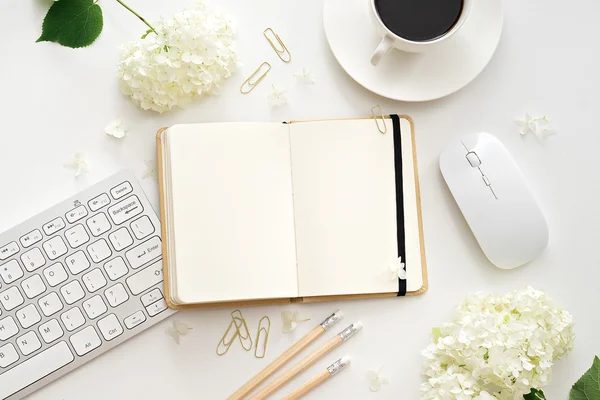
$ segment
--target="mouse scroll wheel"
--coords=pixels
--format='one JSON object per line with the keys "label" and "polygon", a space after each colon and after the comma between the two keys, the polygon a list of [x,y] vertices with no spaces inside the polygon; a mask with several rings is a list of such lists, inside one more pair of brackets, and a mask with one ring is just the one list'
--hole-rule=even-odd
{"label": "mouse scroll wheel", "polygon": [[466,154],[466,157],[472,168],[473,167],[478,167],[481,165],[481,161],[478,156],[475,152],[471,151]]}

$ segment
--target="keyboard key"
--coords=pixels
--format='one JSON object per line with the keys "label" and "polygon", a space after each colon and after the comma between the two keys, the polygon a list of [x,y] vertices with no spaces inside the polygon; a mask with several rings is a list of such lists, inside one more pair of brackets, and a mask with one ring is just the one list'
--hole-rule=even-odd
{"label": "keyboard key", "polygon": [[89,241],[89,236],[82,225],[79,224],[69,229],[65,232],[65,237],[69,243],[72,248],[76,248],[80,246]]}
{"label": "keyboard key", "polygon": [[162,252],[161,239],[157,236],[155,236],[141,244],[126,252],[126,257],[130,264],[132,268],[136,269],[150,261],[162,256]]}
{"label": "keyboard key", "polygon": [[13,241],[8,244],[3,246],[4,247],[0,247],[0,260],[4,260],[19,252],[19,248],[16,242]]}
{"label": "keyboard key", "polygon": [[12,337],[18,333],[19,329],[14,321],[13,317],[9,316],[0,321],[0,341],[6,340]]}
{"label": "keyboard key", "polygon": [[124,287],[121,283],[119,283],[104,291],[104,294],[111,307],[116,307],[121,304],[125,302],[130,298],[126,291]]}
{"label": "keyboard key", "polygon": [[118,257],[104,264],[104,268],[109,278],[114,281],[118,279],[127,274],[128,269],[125,263],[121,257]]}
{"label": "keyboard key", "polygon": [[154,233],[155,229],[149,217],[145,215],[131,223],[131,228],[136,238],[140,240],[150,235],[150,234]]}
{"label": "keyboard key", "polygon": [[0,293],[0,301],[6,311],[10,311],[15,308],[24,303],[24,299],[19,291],[17,287],[12,287]]}
{"label": "keyboard key", "polygon": [[14,259],[5,264],[0,266],[0,275],[5,283],[9,284],[19,279],[24,275],[23,271],[19,265],[17,260]]}
{"label": "keyboard key", "polygon": [[29,251],[21,255],[21,259],[27,271],[31,272],[37,269],[42,266],[46,263],[45,259],[41,252],[40,248],[34,248]]}
{"label": "keyboard key", "polygon": [[125,318],[124,322],[125,326],[129,329],[132,329],[144,322],[146,318],[143,312],[140,310],[126,318]]}
{"label": "keyboard key", "polygon": [[77,252],[65,258],[65,262],[71,273],[75,275],[80,273],[90,267],[90,263],[85,255],[82,250]]}
{"label": "keyboard key", "polygon": [[68,275],[65,269],[61,263],[56,263],[43,270],[43,273],[48,283],[51,287],[54,287],[61,283],[65,282],[68,278]]}
{"label": "keyboard key", "polygon": [[141,293],[155,285],[163,281],[162,262],[158,261],[134,275],[131,276],[126,279],[126,282],[133,295],[137,295]]}
{"label": "keyboard key", "polygon": [[43,297],[38,300],[39,306],[45,316],[48,317],[54,314],[63,309],[63,304],[60,299],[57,293],[53,292]]}
{"label": "keyboard key", "polygon": [[96,237],[101,235],[106,232],[110,230],[111,226],[109,220],[104,213],[100,213],[86,220],[86,223],[92,235]]}
{"label": "keyboard key", "polygon": [[60,291],[66,303],[70,305],[81,299],[85,296],[84,290],[79,282],[75,280],[69,283],[62,287],[61,287]]}
{"label": "keyboard key", "polygon": [[98,326],[105,340],[109,341],[119,336],[124,332],[122,327],[119,322],[115,314],[110,314],[110,315],[98,321]]}
{"label": "keyboard key", "polygon": [[54,260],[63,255],[67,253],[68,250],[61,236],[56,236],[51,239],[45,242],[44,242],[42,246],[46,254],[50,260]]}
{"label": "keyboard key", "polygon": [[58,217],[43,225],[43,229],[45,233],[49,236],[65,228],[66,225],[64,221],[61,217]]}
{"label": "keyboard key", "polygon": [[30,247],[32,245],[42,240],[43,237],[41,231],[38,229],[32,231],[25,235],[21,236],[19,240],[24,248]]}
{"label": "keyboard key", "polygon": [[17,319],[23,328],[26,329],[41,321],[41,316],[33,304],[29,304],[15,313]]}
{"label": "keyboard key", "polygon": [[73,223],[83,218],[88,215],[87,209],[82,205],[80,205],[67,213],[66,216],[68,222],[72,224]]}
{"label": "keyboard key", "polygon": [[118,199],[124,196],[129,193],[133,190],[131,185],[129,182],[125,181],[111,189],[110,192],[114,199]]}
{"label": "keyboard key", "polygon": [[117,203],[109,208],[108,212],[115,225],[118,225],[138,215],[143,212],[143,207],[140,202],[137,196],[133,195]]}
{"label": "keyboard key", "polygon": [[47,289],[40,275],[36,274],[28,278],[21,282],[21,286],[26,296],[30,299],[32,299],[44,292]]}
{"label": "keyboard key", "polygon": [[[7,345],[0,347],[0,367],[5,368],[17,361],[19,358],[18,354],[15,349],[14,345],[9,343]],[[2,382],[2,378],[0,376],[0,383]],[[2,389],[1,387],[0,392],[1,394]]]}
{"label": "keyboard key", "polygon": [[76,353],[80,356],[82,356],[97,348],[101,345],[101,340],[93,326],[88,326],[88,327],[75,334],[70,337],[70,341]]}
{"label": "keyboard key", "polygon": [[41,348],[41,343],[34,331],[31,331],[16,339],[17,344],[24,356],[26,356]]}
{"label": "keyboard key", "polygon": [[66,328],[69,332],[74,330],[82,326],[85,322],[85,318],[81,311],[78,307],[74,307],[74,308],[67,311],[61,314],[61,319]]}
{"label": "keyboard key", "polygon": [[109,239],[116,251],[120,251],[133,244],[133,239],[126,228],[123,227],[118,230],[114,232],[109,235]]}
{"label": "keyboard key", "polygon": [[94,319],[105,313],[108,309],[101,297],[97,295],[85,301],[84,301],[82,305],[85,312],[90,319]]}
{"label": "keyboard key", "polygon": [[163,296],[160,290],[160,289],[157,288],[144,295],[140,298],[141,301],[144,306],[148,306],[153,303],[163,298]]}
{"label": "keyboard key", "polygon": [[64,332],[60,326],[60,325],[56,319],[53,319],[39,326],[38,329],[42,338],[44,342],[48,344],[56,340],[62,336]]}
{"label": "keyboard key", "polygon": [[165,300],[163,299],[162,299],[145,308],[147,311],[150,317],[152,317],[162,312],[168,308]]}
{"label": "keyboard key", "polygon": [[60,342],[53,346],[0,375],[0,398],[4,399],[39,380],[73,361],[74,357],[68,346],[65,342]]}
{"label": "keyboard key", "polygon": [[107,282],[104,276],[99,268],[96,268],[91,271],[83,276],[82,280],[89,292],[92,293],[100,289],[105,286],[106,286]]}
{"label": "keyboard key", "polygon": [[102,194],[94,198],[88,202],[88,205],[90,209],[94,212],[107,205],[110,203],[110,199],[108,195],[106,193],[102,193]]}
{"label": "keyboard key", "polygon": [[88,246],[87,250],[93,262],[98,263],[110,257],[112,253],[107,243],[104,239],[100,239],[100,240]]}

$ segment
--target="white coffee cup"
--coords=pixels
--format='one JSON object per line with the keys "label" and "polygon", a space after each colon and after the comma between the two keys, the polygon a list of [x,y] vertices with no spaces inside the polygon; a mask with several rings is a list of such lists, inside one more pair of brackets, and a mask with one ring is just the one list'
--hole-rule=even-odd
{"label": "white coffee cup", "polygon": [[376,7],[375,0],[370,0],[371,4],[371,13],[374,24],[377,29],[384,37],[371,57],[371,64],[375,66],[379,64],[382,59],[388,54],[390,50],[394,48],[402,51],[415,53],[427,51],[437,47],[449,39],[461,29],[468,17],[473,4],[475,0],[463,0],[463,4],[461,14],[459,18],[452,28],[441,36],[435,39],[426,41],[414,41],[403,38],[397,35],[388,28],[383,22]]}

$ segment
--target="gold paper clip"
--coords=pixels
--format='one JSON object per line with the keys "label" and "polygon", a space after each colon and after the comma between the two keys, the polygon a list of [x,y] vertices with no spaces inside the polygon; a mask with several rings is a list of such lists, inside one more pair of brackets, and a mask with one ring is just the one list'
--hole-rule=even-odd
{"label": "gold paper clip", "polygon": [[231,313],[233,321],[235,324],[240,342],[245,351],[251,351],[253,344],[250,332],[247,325],[246,321],[243,316],[240,310],[236,310]]}
{"label": "gold paper clip", "polygon": [[[385,118],[382,111],[381,106],[377,105],[371,108],[373,118],[374,118],[377,128],[381,134],[386,134],[387,132],[387,126],[385,122]],[[381,119],[381,123],[383,124],[383,128],[380,126],[379,119]],[[375,110],[378,109],[378,115],[375,115]]]}
{"label": "gold paper clip", "polygon": [[[271,324],[270,318],[267,316],[263,316],[259,322],[258,327],[256,339],[255,338],[256,345],[254,354],[256,358],[264,358],[266,354],[267,346],[268,343]],[[261,333],[264,332],[264,344],[261,346],[262,350],[262,355],[259,355],[259,349],[261,338]],[[263,321],[266,321],[266,327],[261,325],[263,325]]]}
{"label": "gold paper clip", "polygon": [[[240,92],[243,94],[247,94],[251,92],[264,78],[271,69],[271,65],[267,62],[263,62],[252,74],[251,76],[244,81],[240,88]],[[264,65],[268,68],[258,77],[257,76],[263,69]],[[249,89],[246,91],[244,87],[247,85]]]}
{"label": "gold paper clip", "polygon": [[[237,330],[237,326],[234,322],[234,320],[232,320],[229,325],[216,348],[216,352],[218,356],[222,356],[226,354],[229,350],[235,339],[239,335],[239,331]],[[228,341],[227,338],[231,331],[234,326],[236,327],[235,331]],[[221,350],[221,346],[223,346],[223,350]]]}
{"label": "gold paper clip", "polygon": [[[278,56],[283,62],[288,63],[293,59],[291,53],[286,46],[279,36],[279,35],[274,32],[272,28],[268,28],[263,31],[265,37]],[[270,33],[273,37],[273,38],[277,40],[277,45],[273,39],[267,34]]]}

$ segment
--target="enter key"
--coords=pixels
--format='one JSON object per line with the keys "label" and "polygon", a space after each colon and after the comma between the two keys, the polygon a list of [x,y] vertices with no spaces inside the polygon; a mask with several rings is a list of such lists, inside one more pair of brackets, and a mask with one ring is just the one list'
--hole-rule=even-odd
{"label": "enter key", "polygon": [[126,257],[130,264],[133,269],[136,269],[150,261],[162,256],[162,252],[161,239],[157,236],[155,236],[146,241],[145,242],[126,252]]}

